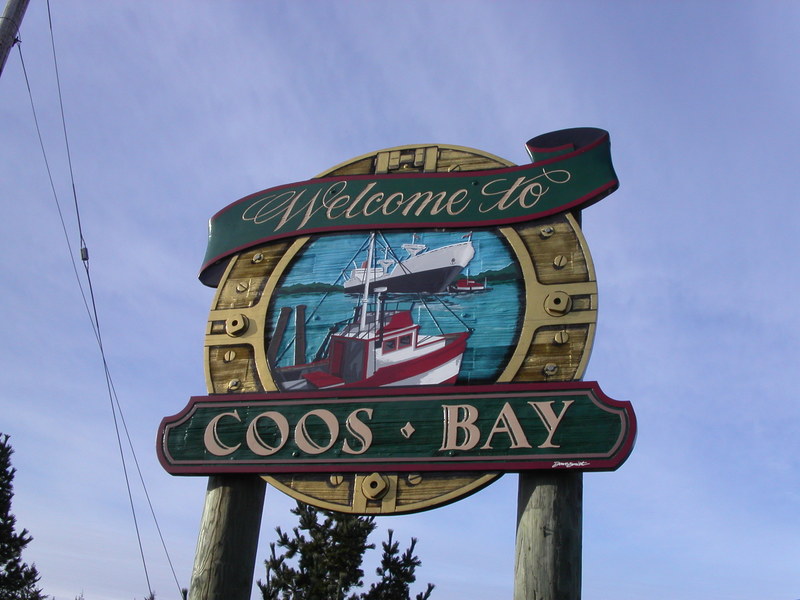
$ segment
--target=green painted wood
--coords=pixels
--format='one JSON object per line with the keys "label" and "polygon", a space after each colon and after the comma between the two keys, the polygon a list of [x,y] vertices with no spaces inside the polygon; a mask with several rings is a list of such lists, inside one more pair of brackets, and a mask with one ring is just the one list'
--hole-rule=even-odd
{"label": "green painted wood", "polygon": [[609,470],[617,467],[629,454],[636,424],[629,404],[608,400],[594,383],[574,383],[571,390],[563,384],[508,384],[500,391],[489,391],[493,386],[484,386],[470,394],[463,391],[392,396],[374,395],[308,399],[280,393],[196,397],[182,414],[165,419],[160,434],[160,457],[165,468],[172,473],[351,471],[384,468],[399,471],[422,470],[524,470],[533,468],[595,470]]}

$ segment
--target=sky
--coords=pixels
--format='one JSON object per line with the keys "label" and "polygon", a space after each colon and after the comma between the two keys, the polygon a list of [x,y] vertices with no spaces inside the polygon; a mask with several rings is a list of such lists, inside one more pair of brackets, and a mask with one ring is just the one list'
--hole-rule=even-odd
{"label": "sky", "polygon": [[[202,353],[205,324],[213,293],[196,279],[205,250],[208,218],[231,202],[268,187],[306,179],[352,157],[395,145],[436,142],[478,148],[520,164],[528,161],[523,143],[536,135],[574,126],[608,129],[620,190],[583,212],[583,227],[597,272],[600,306],[595,344],[585,379],[599,382],[609,397],[632,402],[638,419],[637,445],[619,471],[584,475],[583,599],[800,599],[800,406],[794,389],[799,355],[797,153],[793,136],[800,134],[800,4],[790,2],[672,1],[411,2],[58,0],[51,11],[71,163],[106,356],[134,449],[180,585],[188,586],[205,492],[205,478],[169,476],[155,459],[156,430],[162,418],[180,412],[191,395],[205,394]],[[40,148],[18,50],[14,47],[0,80],[0,243],[5,344],[0,344],[0,431],[11,435],[16,473],[13,512],[34,537],[22,558],[38,567],[44,592],[61,600],[132,600],[148,593],[123,476],[103,367],[78,286]],[[379,519],[378,543],[391,527],[403,544],[418,537],[418,592],[432,581],[436,600],[512,597],[517,478],[513,473],[467,499],[431,512]],[[21,28],[22,50],[49,164],[74,255],[79,245],[45,2],[32,1]],[[180,597],[132,465],[127,459],[148,574],[158,599]],[[271,487],[266,496],[256,573],[260,579],[275,526],[291,527],[294,501]]]}

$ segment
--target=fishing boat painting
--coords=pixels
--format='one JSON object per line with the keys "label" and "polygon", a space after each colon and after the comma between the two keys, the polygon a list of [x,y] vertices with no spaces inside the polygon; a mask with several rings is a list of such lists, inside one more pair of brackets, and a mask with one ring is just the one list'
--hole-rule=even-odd
{"label": "fishing boat painting", "polygon": [[[488,381],[495,375],[515,340],[520,311],[520,282],[512,280],[494,287],[497,296],[476,294],[463,299],[451,292],[453,283],[464,277],[462,271],[474,259],[499,268],[511,263],[508,249],[493,232],[460,233],[426,232],[423,244],[409,234],[370,234],[365,244],[363,234],[340,234],[316,238],[283,276],[269,310],[268,321],[272,324],[268,356],[280,390],[346,389]],[[435,268],[403,271],[400,263],[431,253],[424,263]],[[464,263],[458,270],[438,269],[444,256]],[[417,248],[403,248],[408,256],[399,260],[389,247],[403,247],[403,237]],[[357,286],[346,284],[355,277],[362,279]],[[387,277],[400,268],[402,275]],[[365,250],[366,260],[359,255]]]}

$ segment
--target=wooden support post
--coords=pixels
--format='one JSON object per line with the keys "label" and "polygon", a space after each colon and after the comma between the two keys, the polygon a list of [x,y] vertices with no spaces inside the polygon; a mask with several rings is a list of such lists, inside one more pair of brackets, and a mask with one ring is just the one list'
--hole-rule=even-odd
{"label": "wooden support post", "polygon": [[561,471],[521,472],[519,479],[515,575],[514,600],[579,600],[581,595],[582,535],[582,473]]}
{"label": "wooden support post", "polygon": [[198,540],[188,600],[249,600],[251,596],[266,483],[262,478],[251,475],[217,475],[209,477],[205,503]]}

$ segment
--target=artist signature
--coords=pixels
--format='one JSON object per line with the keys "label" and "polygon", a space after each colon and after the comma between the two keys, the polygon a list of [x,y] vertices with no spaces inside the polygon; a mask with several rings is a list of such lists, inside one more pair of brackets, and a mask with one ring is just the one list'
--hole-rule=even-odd
{"label": "artist signature", "polygon": [[590,463],[588,461],[566,462],[555,461],[552,465],[552,468],[562,467],[566,468],[583,467],[589,466]]}

